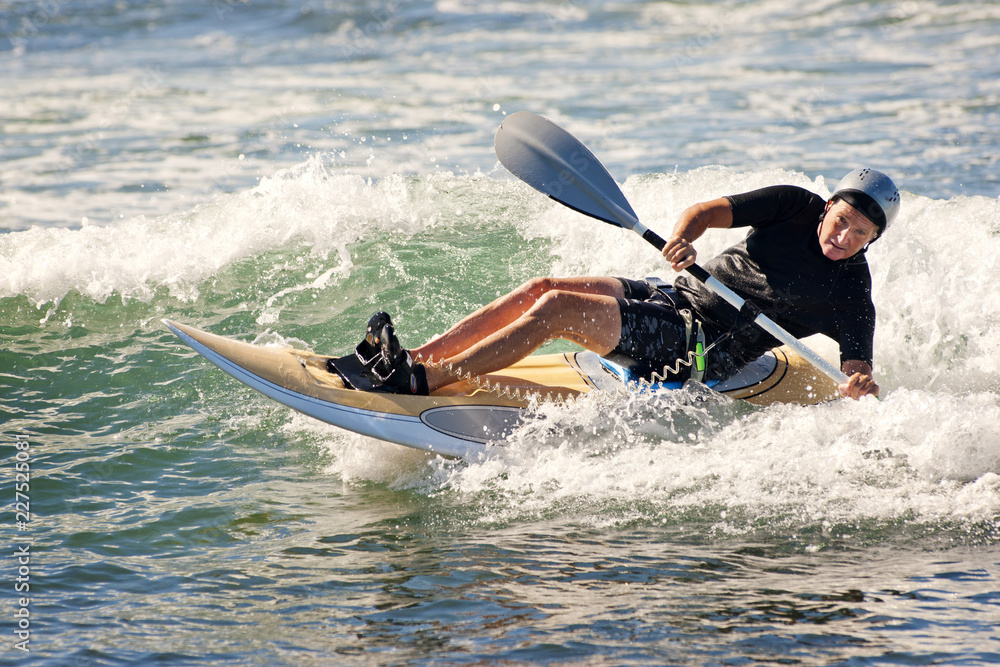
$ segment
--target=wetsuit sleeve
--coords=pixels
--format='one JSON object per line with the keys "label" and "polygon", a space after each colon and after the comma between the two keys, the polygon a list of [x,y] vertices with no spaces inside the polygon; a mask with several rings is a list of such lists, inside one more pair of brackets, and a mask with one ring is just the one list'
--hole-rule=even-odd
{"label": "wetsuit sleeve", "polygon": [[787,185],[777,185],[726,197],[730,204],[733,215],[733,227],[748,227],[760,228],[777,222],[798,219],[813,221],[816,217],[816,207],[823,205],[823,199],[817,195],[800,187]]}
{"label": "wetsuit sleeve", "polygon": [[870,290],[863,292],[867,296],[861,304],[857,300],[837,307],[837,312],[842,315],[837,324],[838,331],[836,337],[840,346],[841,363],[850,360],[861,360],[873,366],[873,344],[876,316],[876,312],[870,297]]}

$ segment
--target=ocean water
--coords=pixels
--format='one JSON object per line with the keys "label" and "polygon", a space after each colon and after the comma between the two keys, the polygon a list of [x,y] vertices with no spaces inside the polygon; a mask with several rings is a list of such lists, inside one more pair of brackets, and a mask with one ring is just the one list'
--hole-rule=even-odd
{"label": "ocean water", "polygon": [[[1000,662],[1000,207],[1000,5],[987,1],[876,0],[641,2],[156,0],[0,2],[0,443],[4,512],[0,525],[0,665],[741,665],[980,665]],[[392,311],[404,344],[416,345],[533,275],[670,275],[641,239],[561,208],[504,172],[491,147],[503,116],[525,108],[542,113],[572,131],[604,161],[647,226],[664,233],[691,202],[776,183],[794,183],[826,195],[848,170],[865,164],[891,173],[903,192],[901,217],[869,253],[879,316],[875,368],[884,400],[760,408],[690,392],[625,400],[598,396],[537,408],[536,418],[475,461],[452,461],[356,436],[290,412],[228,378],[174,338],[159,321],[166,317],[245,340],[340,353],[354,346],[369,315],[380,307]],[[741,237],[729,231],[709,233],[697,246],[704,259]]]}

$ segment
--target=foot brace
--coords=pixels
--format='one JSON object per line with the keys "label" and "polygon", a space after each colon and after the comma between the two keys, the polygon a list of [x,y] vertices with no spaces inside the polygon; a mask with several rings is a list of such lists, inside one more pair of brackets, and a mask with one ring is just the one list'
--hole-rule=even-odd
{"label": "foot brace", "polygon": [[339,375],[348,387],[364,391],[401,394],[428,395],[428,388],[424,366],[414,362],[409,352],[401,347],[395,335],[390,316],[381,310],[370,318],[364,339],[356,347],[354,354],[338,358],[332,358],[327,361],[328,370]]}

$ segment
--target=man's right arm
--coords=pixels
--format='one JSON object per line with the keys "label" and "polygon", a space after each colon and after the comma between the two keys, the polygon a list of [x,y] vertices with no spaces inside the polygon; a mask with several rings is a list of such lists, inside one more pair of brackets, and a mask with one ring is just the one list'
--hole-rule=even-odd
{"label": "man's right arm", "polygon": [[708,228],[730,228],[733,223],[733,214],[730,202],[725,198],[719,198],[690,206],[682,212],[662,252],[664,258],[669,262],[674,270],[680,272],[695,263],[697,255],[692,243],[703,235]]}

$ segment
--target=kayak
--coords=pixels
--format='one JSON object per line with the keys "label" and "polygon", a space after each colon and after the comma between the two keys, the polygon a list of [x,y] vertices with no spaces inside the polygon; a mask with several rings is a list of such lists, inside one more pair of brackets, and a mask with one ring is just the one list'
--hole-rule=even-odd
{"label": "kayak", "polygon": [[[329,357],[298,349],[256,345],[211,333],[165,319],[166,326],[185,343],[234,378],[283,405],[324,422],[366,436],[448,457],[465,458],[484,452],[489,444],[500,443],[521,424],[532,401],[559,401],[595,391],[625,393],[675,391],[683,386],[678,382],[650,383],[632,376],[627,368],[588,351],[533,355],[504,370],[474,378],[461,378],[427,396],[366,392],[347,387],[339,376],[326,370]],[[716,392],[760,406],[787,403],[811,405],[839,397],[835,383],[785,346],[769,351],[728,380],[710,387]]]}

